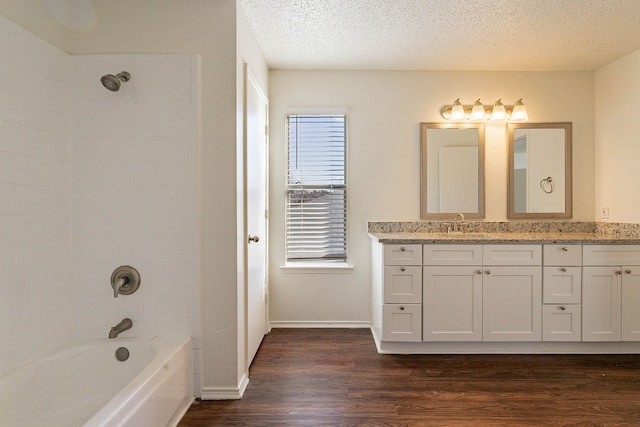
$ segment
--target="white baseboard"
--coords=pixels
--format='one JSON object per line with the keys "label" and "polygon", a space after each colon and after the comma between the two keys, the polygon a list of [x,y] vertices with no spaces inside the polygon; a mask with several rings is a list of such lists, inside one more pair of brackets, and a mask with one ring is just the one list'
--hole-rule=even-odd
{"label": "white baseboard", "polygon": [[278,321],[270,321],[270,328],[371,328],[371,322],[349,321]]}
{"label": "white baseboard", "polygon": [[205,386],[202,390],[201,400],[236,400],[241,399],[249,383],[249,377],[245,374],[239,384],[237,388],[213,387],[209,387]]}

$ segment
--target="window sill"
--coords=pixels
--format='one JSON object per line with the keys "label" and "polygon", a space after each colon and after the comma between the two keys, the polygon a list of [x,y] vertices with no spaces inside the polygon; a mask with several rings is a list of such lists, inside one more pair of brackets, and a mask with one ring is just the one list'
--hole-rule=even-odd
{"label": "window sill", "polygon": [[296,274],[344,274],[351,273],[354,267],[352,265],[345,262],[337,263],[323,263],[301,262],[289,262],[280,267],[283,273]]}

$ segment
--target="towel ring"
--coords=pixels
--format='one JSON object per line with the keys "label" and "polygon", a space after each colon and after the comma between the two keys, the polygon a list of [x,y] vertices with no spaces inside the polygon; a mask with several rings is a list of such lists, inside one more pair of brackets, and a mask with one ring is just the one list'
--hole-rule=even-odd
{"label": "towel ring", "polygon": [[543,178],[540,182],[540,186],[543,191],[548,194],[552,193],[553,191],[552,177],[547,177],[547,178]]}

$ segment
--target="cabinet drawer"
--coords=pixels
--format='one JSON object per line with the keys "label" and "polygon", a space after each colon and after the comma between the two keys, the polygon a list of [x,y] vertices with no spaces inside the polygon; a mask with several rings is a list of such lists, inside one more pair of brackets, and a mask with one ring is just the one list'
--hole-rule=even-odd
{"label": "cabinet drawer", "polygon": [[581,305],[543,305],[543,341],[581,341]]}
{"label": "cabinet drawer", "polygon": [[543,303],[574,304],[580,304],[581,300],[581,284],[582,272],[581,267],[569,267],[545,266],[543,269]]}
{"label": "cabinet drawer", "polygon": [[422,266],[384,266],[384,303],[421,303],[422,299]]}
{"label": "cabinet drawer", "polygon": [[384,244],[384,265],[421,265],[422,257],[422,245],[418,244],[394,244],[388,245]]}
{"label": "cabinet drawer", "polygon": [[542,250],[541,245],[519,245],[483,245],[483,265],[527,266],[528,265],[541,265],[542,257]]}
{"label": "cabinet drawer", "polygon": [[383,304],[383,316],[382,341],[420,342],[422,339],[422,304]]}
{"label": "cabinet drawer", "polygon": [[582,245],[553,245],[545,244],[543,247],[543,265],[560,266],[582,266]]}
{"label": "cabinet drawer", "polygon": [[583,245],[583,265],[608,266],[633,265],[640,265],[640,245]]}
{"label": "cabinet drawer", "polygon": [[457,266],[478,265],[482,265],[482,245],[466,245],[444,244],[432,244],[428,245],[424,245],[424,265],[437,265],[446,266],[453,265]]}

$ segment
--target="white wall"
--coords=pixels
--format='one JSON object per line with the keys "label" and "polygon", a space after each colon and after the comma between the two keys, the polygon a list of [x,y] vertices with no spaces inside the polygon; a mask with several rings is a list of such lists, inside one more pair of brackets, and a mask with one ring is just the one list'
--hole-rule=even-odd
{"label": "white wall", "polygon": [[[73,289],[75,307],[74,336],[84,338],[106,337],[110,328],[126,317],[133,319],[133,327],[122,336],[193,336],[196,373],[196,386],[200,384],[202,351],[199,280],[199,247],[197,109],[199,59],[193,55],[80,55],[71,57],[69,71],[71,168]],[[132,265],[141,275],[141,287],[133,294],[114,298],[110,282],[111,273],[120,265]],[[118,92],[107,91],[99,81],[101,75],[124,71],[131,73],[131,81],[122,84]]]}
{"label": "white wall", "polygon": [[70,338],[72,333],[72,307],[70,265],[71,261],[70,246],[69,169],[67,135],[67,55],[0,15],[0,375]]}
{"label": "white wall", "polygon": [[[271,148],[270,221],[270,308],[271,320],[277,324],[319,323],[356,324],[370,321],[370,246],[366,225],[368,221],[419,221],[420,122],[443,122],[440,112],[441,107],[459,97],[468,105],[479,97],[487,104],[501,97],[507,105],[523,97],[532,123],[564,121],[573,122],[574,220],[590,221],[594,219],[594,109],[594,72],[550,73],[482,72],[292,71],[272,70],[270,87],[271,99],[270,144]],[[349,258],[354,270],[343,274],[298,274],[280,269],[284,262],[284,188],[285,152],[284,117],[288,107],[347,107],[349,116],[348,144]],[[507,136],[505,123],[487,123],[485,147],[486,219],[490,221],[506,220],[507,178]]]}
{"label": "white wall", "polygon": [[640,198],[638,197],[637,184],[640,180],[640,146],[638,139],[637,101],[640,95],[640,49],[607,65],[595,72],[595,124],[596,139],[595,154],[596,163],[595,208],[595,216],[600,221],[600,207],[607,206],[609,210],[609,218],[602,221],[633,223],[640,223]]}

